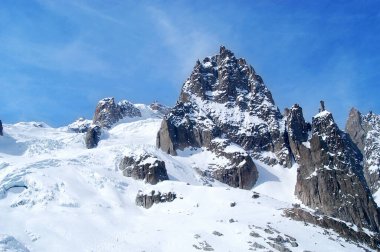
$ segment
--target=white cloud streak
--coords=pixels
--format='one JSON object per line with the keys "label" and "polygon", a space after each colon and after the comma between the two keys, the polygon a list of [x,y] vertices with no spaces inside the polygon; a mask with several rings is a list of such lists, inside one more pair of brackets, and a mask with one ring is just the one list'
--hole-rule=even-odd
{"label": "white cloud streak", "polygon": [[219,41],[216,35],[211,33],[211,32],[200,29],[201,26],[189,17],[187,19],[187,23],[180,27],[176,24],[175,19],[170,17],[167,13],[156,7],[150,6],[146,9],[155,23],[157,28],[160,33],[165,44],[175,56],[178,61],[175,63],[179,65],[180,76],[186,76],[193,67],[197,58],[202,58],[214,51]]}

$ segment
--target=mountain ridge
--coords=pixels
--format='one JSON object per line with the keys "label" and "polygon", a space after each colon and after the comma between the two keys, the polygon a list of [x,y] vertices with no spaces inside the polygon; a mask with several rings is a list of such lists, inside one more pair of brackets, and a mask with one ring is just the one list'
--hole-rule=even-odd
{"label": "mountain ridge", "polygon": [[[332,113],[328,112],[323,101],[319,110],[310,123],[305,120],[301,106],[297,103],[281,114],[263,80],[243,58],[238,58],[222,45],[218,54],[197,62],[190,76],[183,85],[176,105],[170,109],[156,102],[150,105],[133,104],[125,100],[117,102],[111,97],[100,100],[96,107],[92,121],[81,118],[67,126],[56,129],[40,123],[3,124],[4,136],[0,136],[0,210],[0,217],[5,220],[4,235],[0,235],[0,249],[27,251],[44,251],[51,246],[59,250],[72,250],[123,251],[127,248],[133,251],[163,251],[232,250],[323,251],[345,249],[352,251],[376,250],[380,249],[378,195],[376,175],[378,171],[380,117],[372,113],[363,116],[359,111],[352,109],[344,133],[335,122]],[[45,228],[40,222],[45,217],[54,224]],[[100,230],[95,234],[88,232],[89,228]]]}

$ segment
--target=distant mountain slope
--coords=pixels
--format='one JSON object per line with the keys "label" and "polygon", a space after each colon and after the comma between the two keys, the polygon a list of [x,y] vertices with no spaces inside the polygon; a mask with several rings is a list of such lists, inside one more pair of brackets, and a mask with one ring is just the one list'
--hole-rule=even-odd
{"label": "distant mountain slope", "polygon": [[[34,123],[22,123],[14,125],[5,125],[6,138],[13,139],[14,144],[23,146],[23,150],[7,154],[0,150],[0,205],[1,233],[14,237],[16,241],[9,243],[0,239],[0,248],[7,248],[11,251],[23,247],[31,251],[125,251],[200,251],[197,249],[220,251],[246,251],[250,249],[273,250],[277,247],[294,251],[338,251],[343,248],[352,251],[362,251],[359,244],[348,242],[333,232],[282,217],[284,208],[289,208],[294,200],[286,202],[275,200],[279,195],[282,200],[288,199],[278,188],[279,183],[284,188],[294,187],[294,182],[288,179],[296,173],[283,173],[290,170],[258,163],[259,171],[263,176],[258,182],[257,189],[262,188],[262,193],[254,197],[251,191],[230,188],[216,181],[206,180],[191,168],[195,165],[201,165],[208,158],[216,161],[220,159],[207,152],[192,151],[176,156],[171,156],[155,148],[155,137],[162,121],[157,118],[145,118],[125,123],[121,123],[111,129],[95,149],[86,150],[83,140],[84,134],[67,131],[63,128],[56,129]],[[155,154],[166,163],[170,180],[152,185],[123,176],[118,166],[122,157],[132,151],[136,153],[143,150]],[[179,196],[173,202],[158,204],[147,210],[135,205],[135,197],[139,190],[148,193],[152,190],[164,192],[174,191]],[[214,186],[200,186],[205,184]]]}

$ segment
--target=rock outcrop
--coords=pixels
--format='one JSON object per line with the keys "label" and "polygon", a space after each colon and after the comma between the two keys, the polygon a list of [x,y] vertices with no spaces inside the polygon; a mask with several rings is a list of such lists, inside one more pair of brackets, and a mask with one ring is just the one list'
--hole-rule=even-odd
{"label": "rock outcrop", "polygon": [[372,192],[376,192],[380,187],[380,116],[375,114],[371,112],[366,115],[362,115],[356,108],[352,108],[349,114],[349,117],[346,124],[346,131],[350,136],[353,141],[358,147],[361,151],[363,155],[364,159],[364,171],[365,177],[370,188]]}
{"label": "rock outcrop", "polygon": [[[184,84],[179,98],[176,105],[164,119],[157,137],[157,147],[170,154],[176,155],[177,151],[189,147],[209,147],[212,140],[216,138],[225,138],[241,146],[255,155],[255,157],[269,164],[279,164],[290,167],[292,163],[283,125],[283,118],[273,100],[271,93],[264,84],[262,79],[244,59],[235,57],[233,53],[222,46],[219,54],[212,57],[207,57],[201,62],[197,62],[190,76]],[[273,152],[276,158],[271,158],[263,153]]]}
{"label": "rock outcrop", "polygon": [[153,206],[153,204],[155,204],[174,201],[176,198],[176,194],[172,192],[165,193],[157,192],[157,194],[154,190],[149,193],[150,194],[145,194],[140,191],[138,193],[136,197],[135,202],[137,206],[141,206],[148,209],[149,208]]}
{"label": "rock outcrop", "polygon": [[361,113],[355,108],[352,108],[350,111],[348,121],[347,119],[345,130],[350,136],[353,141],[358,147],[362,152],[364,152],[365,140],[368,130],[369,130],[368,125],[366,125],[363,121]]}
{"label": "rock outcrop", "polygon": [[210,148],[217,156],[226,158],[229,162],[229,164],[219,167],[210,171],[210,176],[215,179],[224,183],[232,187],[249,190],[253,187],[256,182],[258,178],[258,173],[257,168],[252,159],[245,150],[235,145],[236,148],[231,148],[234,144],[227,140],[223,139],[213,139],[210,144]]}
{"label": "rock outcrop", "polygon": [[298,221],[301,221],[317,225],[323,228],[335,231],[337,233],[347,239],[354,241],[358,243],[363,243],[376,250],[380,250],[380,238],[379,234],[370,234],[362,230],[356,229],[346,223],[333,218],[327,217],[329,216],[315,214],[305,209],[299,208],[294,208],[290,209],[286,209],[284,212],[286,216]]}
{"label": "rock outcrop", "polygon": [[89,129],[92,123],[92,121],[91,120],[87,120],[84,118],[79,118],[79,119],[69,125],[68,126],[68,130],[72,132],[79,133],[86,133]]}
{"label": "rock outcrop", "polygon": [[141,117],[141,112],[131,103],[125,100],[122,101],[116,104],[114,98],[105,98],[100,100],[96,108],[93,120],[93,123],[103,128],[110,128],[117,122],[125,117]]}
{"label": "rock outcrop", "polygon": [[0,122],[0,136],[3,136],[3,127],[1,119]]}
{"label": "rock outcrop", "polygon": [[150,154],[146,153],[141,154],[137,153],[133,154],[132,153],[129,155],[124,157],[120,163],[119,168],[123,173],[124,176],[131,177],[139,180],[143,180],[147,183],[156,184],[161,181],[167,180],[169,179],[165,165],[165,162]]}
{"label": "rock outcrop", "polygon": [[97,147],[98,143],[100,140],[101,132],[102,130],[100,126],[96,125],[91,125],[87,132],[85,136],[85,143],[87,148],[90,149]]}
{"label": "rock outcrop", "polygon": [[109,129],[116,123],[120,120],[129,117],[129,118],[136,117],[141,117],[141,111],[131,103],[125,100],[121,101],[116,104],[114,98],[104,98],[98,102],[93,119],[92,124],[88,128],[86,136],[85,141],[87,148],[95,148],[97,145],[100,138],[101,133],[101,129]]}
{"label": "rock outcrop", "polygon": [[299,163],[302,155],[303,156],[307,154],[309,145],[308,140],[309,134],[311,130],[311,125],[304,120],[302,108],[296,103],[291,109],[287,109],[285,113],[286,121],[286,130],[287,130],[289,146],[292,154],[296,162]]}
{"label": "rock outcrop", "polygon": [[[308,144],[302,144],[307,134],[299,134],[299,137],[294,138],[300,148],[298,153],[299,168],[297,172],[297,180],[295,194],[304,204],[325,214],[354,224],[361,228],[366,228],[372,231],[378,232],[380,225],[380,214],[376,204],[373,199],[363,175],[362,156],[359,150],[348,135],[339,129],[333,118],[331,113],[321,108],[320,113],[313,117],[311,128],[311,137]],[[301,116],[301,124],[304,125]]]}

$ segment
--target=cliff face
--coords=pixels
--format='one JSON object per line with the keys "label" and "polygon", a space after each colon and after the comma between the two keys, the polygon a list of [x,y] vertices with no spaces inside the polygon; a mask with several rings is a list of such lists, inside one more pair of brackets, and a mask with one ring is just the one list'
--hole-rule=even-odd
{"label": "cliff face", "polygon": [[364,178],[362,163],[363,159],[361,152],[352,141],[349,135],[340,130],[336,124],[331,113],[322,109],[320,113],[313,117],[311,128],[311,136],[308,142],[304,142],[306,136],[300,133],[295,146],[300,147],[292,152],[298,153],[298,161],[300,166],[297,174],[296,195],[304,204],[325,214],[354,224],[360,227],[364,227],[376,232],[379,232],[380,218],[379,209],[374,201]]}
{"label": "cliff face", "polygon": [[358,147],[363,155],[364,159],[364,171],[365,177],[370,188],[372,192],[376,192],[380,187],[380,116],[375,114],[371,112],[366,115],[362,115],[356,108],[352,108],[349,114],[349,117],[346,124],[346,131],[350,136],[353,141]]}

